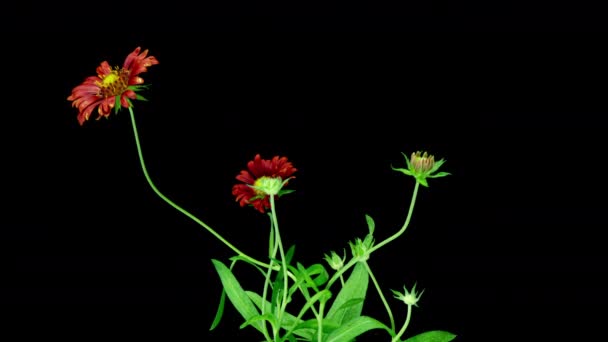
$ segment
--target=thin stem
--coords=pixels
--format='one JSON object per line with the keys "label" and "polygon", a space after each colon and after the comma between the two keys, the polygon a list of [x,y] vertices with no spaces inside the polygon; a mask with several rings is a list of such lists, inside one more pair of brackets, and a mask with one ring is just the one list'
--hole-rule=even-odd
{"label": "thin stem", "polygon": [[419,183],[416,182],[411,201],[408,213],[404,224],[400,230],[396,233],[378,244],[371,248],[369,251],[370,254],[385,245],[394,240],[404,233],[404,232],[408,226],[412,216],[416,200],[419,187]]}
{"label": "thin stem", "polygon": [[142,170],[147,181],[150,186],[155,193],[168,204],[203,227],[228,247],[240,256],[252,263],[267,268],[271,266],[259,261],[249,256],[241,251],[231,244],[209,226],[189,212],[177,205],[158,190],[152,181],[149,175],[144,162],[143,156],[136,125],[134,114],[131,106],[129,109],[134,135],[138,154]]}
{"label": "thin stem", "polygon": [[407,312],[407,316],[403,326],[402,327],[398,333],[392,338],[391,342],[396,342],[400,341],[401,336],[403,335],[407,328],[409,324],[411,317],[412,309],[412,305],[407,305],[408,309]]}
{"label": "thin stem", "polygon": [[389,316],[390,321],[391,325],[391,330],[394,331],[395,329],[395,325],[393,315],[389,305],[385,298],[379,285],[371,269],[366,261],[363,262],[368,273],[371,279],[374,284],[379,295],[381,300],[382,301]]}
{"label": "thin stem", "polygon": [[281,239],[280,234],[276,212],[276,208],[274,199],[274,195],[270,195],[271,212],[272,214],[273,224],[275,231],[275,241],[278,246],[281,259],[282,266],[283,272],[283,296],[282,305],[281,305],[278,319],[279,327],[281,324],[282,314],[286,308],[287,302],[288,287],[287,266],[287,262],[284,251]]}
{"label": "thin stem", "polygon": [[318,342],[322,342],[323,332],[323,318],[325,305],[325,301],[323,300],[321,301],[320,302],[319,309],[319,313],[317,316],[318,332],[317,336]]}
{"label": "thin stem", "polygon": [[357,258],[353,258],[348,262],[341,268],[334,273],[334,275],[330,278],[325,287],[325,289],[329,290],[329,289],[333,284],[333,283],[339,279],[341,279],[342,274],[355,265],[359,260]]}
{"label": "thin stem", "polygon": [[[273,229],[274,231],[273,225],[271,220],[270,234],[269,243],[270,245],[269,249],[270,255],[269,255],[271,267],[269,267],[266,274],[265,279],[262,296],[262,303],[261,314],[263,315],[265,314],[266,304],[265,306],[269,284],[270,286],[270,279],[272,271],[272,264],[277,252],[277,245],[272,237],[274,236]],[[263,331],[266,336],[267,334],[266,320],[263,320]],[[274,328],[273,326],[273,333],[275,333]],[[274,336],[276,337],[276,333]]]}
{"label": "thin stem", "polygon": [[[412,216],[419,187],[419,183],[416,182],[411,201],[408,213],[404,224],[400,230],[396,233],[378,244],[372,247],[368,252],[369,255],[383,246],[394,240],[400,236],[405,231],[408,226]],[[326,289],[329,289],[334,282],[338,280],[341,275],[353,266],[359,261],[357,258],[353,258],[342,268],[339,270],[331,277],[326,286]]]}

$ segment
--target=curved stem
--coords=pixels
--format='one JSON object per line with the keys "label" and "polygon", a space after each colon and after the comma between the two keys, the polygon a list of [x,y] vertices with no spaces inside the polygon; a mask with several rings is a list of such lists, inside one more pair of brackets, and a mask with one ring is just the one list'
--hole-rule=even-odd
{"label": "curved stem", "polygon": [[[405,231],[408,226],[412,216],[419,187],[419,183],[417,181],[412,195],[412,199],[410,204],[409,211],[404,224],[400,230],[396,233],[391,236],[378,244],[372,247],[367,253],[370,254],[392,241],[399,237]],[[338,280],[341,275],[353,266],[360,260],[353,258],[342,268],[335,273],[330,279],[327,284],[325,288],[329,289],[334,282]]]}
{"label": "curved stem", "polygon": [[400,341],[401,336],[403,335],[407,328],[409,324],[411,317],[412,309],[412,305],[407,305],[408,307],[406,320],[405,320],[404,324],[398,333],[392,338],[391,342],[396,342]]}
{"label": "curved stem", "polygon": [[391,325],[391,330],[394,331],[395,329],[395,325],[393,315],[389,305],[384,296],[380,287],[367,262],[363,262],[368,273],[370,277],[376,288],[381,300],[382,301],[389,316],[389,318]]}
{"label": "curved stem", "polygon": [[408,226],[412,216],[419,187],[419,183],[416,182],[411,201],[408,213],[404,224],[400,230],[396,233],[370,249],[369,252],[370,254],[378,249],[394,240],[404,233],[404,232]]}
{"label": "curved stem", "polygon": [[233,251],[246,260],[254,264],[268,268],[270,265],[259,261],[242,252],[231,244],[209,226],[189,212],[177,205],[158,190],[152,181],[147,171],[144,161],[136,125],[134,114],[132,107],[129,107],[130,115],[134,134],[136,145],[141,167],[148,183],[154,192],[162,199],[171,206],[203,227]]}

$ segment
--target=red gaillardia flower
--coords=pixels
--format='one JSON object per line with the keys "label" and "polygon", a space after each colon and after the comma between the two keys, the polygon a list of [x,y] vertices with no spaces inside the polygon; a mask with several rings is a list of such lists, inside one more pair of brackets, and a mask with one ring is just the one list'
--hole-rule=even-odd
{"label": "red gaillardia flower", "polygon": [[155,57],[151,56],[147,56],[149,50],[145,50],[140,53],[140,47],[137,47],[134,51],[127,56],[121,68],[116,67],[112,69],[106,60],[104,61],[96,68],[97,76],[93,76],[87,77],[83,83],[75,87],[67,100],[72,102],[72,106],[78,108],[79,112],[77,118],[81,126],[87,120],[94,109],[98,108],[98,120],[102,117],[108,117],[112,108],[117,112],[121,107],[128,108],[132,106],[131,100],[146,100],[136,92],[145,87],[143,79],[139,76],[141,73],[146,72],[148,67],[159,63]]}
{"label": "red gaillardia flower", "polygon": [[283,185],[287,183],[290,178],[296,178],[291,175],[298,170],[284,157],[275,156],[270,160],[262,159],[258,153],[253,160],[248,162],[247,166],[248,170],[242,170],[236,179],[246,184],[235,184],[232,189],[232,194],[236,196],[236,201],[240,203],[240,206],[251,205],[263,214],[270,207],[269,195],[274,195],[281,196],[294,190],[282,190]]}

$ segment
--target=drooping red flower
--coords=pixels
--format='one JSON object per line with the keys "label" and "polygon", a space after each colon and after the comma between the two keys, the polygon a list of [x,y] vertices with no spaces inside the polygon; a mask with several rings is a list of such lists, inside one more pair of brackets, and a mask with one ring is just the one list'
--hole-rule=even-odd
{"label": "drooping red flower", "polygon": [[[240,203],[240,206],[251,205],[263,214],[270,206],[269,193],[273,193],[277,184],[279,189],[278,193],[279,196],[291,191],[280,189],[290,178],[295,178],[293,175],[297,170],[287,158],[276,156],[269,160],[262,159],[258,153],[253,160],[248,162],[247,166],[248,170],[243,170],[235,178],[244,184],[235,184],[232,189],[232,194],[236,196],[236,201]],[[264,190],[269,186],[270,190]]]}
{"label": "drooping red flower", "polygon": [[134,51],[127,56],[121,68],[116,67],[112,69],[106,60],[104,61],[96,68],[97,76],[91,76],[86,78],[83,83],[75,87],[67,100],[72,102],[72,106],[78,108],[79,112],[77,118],[81,126],[87,120],[94,109],[98,108],[98,120],[102,117],[108,117],[113,107],[116,112],[122,107],[127,108],[132,106],[131,100],[144,98],[136,92],[146,86],[143,86],[143,80],[139,75],[144,72],[146,72],[148,67],[159,63],[155,57],[151,56],[147,56],[149,50],[145,50],[140,53],[141,48],[137,47]]}

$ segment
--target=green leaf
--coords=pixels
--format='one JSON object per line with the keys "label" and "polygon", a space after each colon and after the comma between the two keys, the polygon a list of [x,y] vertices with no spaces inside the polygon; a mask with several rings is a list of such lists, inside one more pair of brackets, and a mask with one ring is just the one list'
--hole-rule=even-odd
{"label": "green leaf", "polygon": [[338,308],[338,312],[340,310],[347,309],[348,307],[356,305],[363,302],[364,300],[364,298],[355,298],[351,299],[346,302]]}
{"label": "green leaf", "polygon": [[404,157],[406,161],[407,168],[410,170],[412,169],[410,161],[408,157],[405,153],[401,152]]}
{"label": "green leaf", "polygon": [[433,168],[430,170],[432,174],[433,173],[439,169],[446,161],[445,159],[440,159],[434,163]]}
{"label": "green leaf", "polygon": [[[318,322],[316,318],[312,318],[312,319],[307,320],[300,324],[295,328],[300,329],[313,329],[314,331],[314,336],[318,335],[317,334]],[[323,328],[323,332],[325,335],[330,332],[332,332],[341,327],[339,325],[332,321],[328,319],[324,319],[322,323]]]}
{"label": "green leaf", "polygon": [[297,264],[296,264],[301,277],[302,277],[307,286],[312,288],[317,292],[319,291],[318,288],[310,276],[305,268],[302,264],[298,262]]}
{"label": "green leaf", "polygon": [[120,100],[121,96],[115,96],[114,113],[117,114],[121,107],[121,104]]}
{"label": "green leaf", "polygon": [[325,268],[322,264],[314,264],[312,265],[306,269],[306,271],[309,276],[316,275],[318,275],[313,278],[314,285],[321,286],[326,283],[329,279],[329,275]]}
{"label": "green leaf", "polygon": [[288,250],[285,256],[286,261],[286,265],[290,265],[293,258],[293,256],[295,252],[295,245],[292,245]]}
{"label": "green leaf", "polygon": [[296,191],[292,189],[288,189],[284,190],[282,189],[277,193],[278,197],[280,197],[287,194],[295,192]]}
{"label": "green leaf", "polygon": [[[282,318],[281,327],[287,331],[302,337],[306,340],[312,341],[317,327],[317,321],[314,319],[307,321],[302,321],[301,318],[310,308],[313,305],[320,299],[326,297],[330,297],[331,293],[327,290],[323,290],[316,294],[305,303],[297,317],[292,315],[287,312],[284,312]],[[246,291],[247,294],[261,311],[262,298],[256,293],[250,291]],[[265,312],[270,311],[270,302],[265,301]]]}
{"label": "green leaf", "polygon": [[369,234],[372,235],[373,235],[375,227],[375,225],[374,221],[370,216],[366,214],[365,216],[369,231]]}
{"label": "green leaf", "polygon": [[450,175],[452,175],[448,172],[439,172],[439,173],[432,175],[428,176],[428,178],[435,178],[444,177]]}
{"label": "green leaf", "polygon": [[245,322],[245,323],[241,324],[240,329],[242,329],[249,325],[251,325],[256,322],[260,322],[267,321],[271,324],[274,329],[277,325],[277,321],[275,316],[269,313],[267,313],[263,315],[258,315],[253,317]]}
{"label": "green leaf", "polygon": [[392,170],[401,172],[407,175],[412,176],[414,175],[410,170],[401,168],[396,168],[391,166]]}
{"label": "green leaf", "polygon": [[[259,315],[257,309],[230,270],[220,261],[212,259],[212,261],[219,275],[220,279],[228,297],[234,306],[244,318],[247,321],[254,317]],[[262,322],[257,321],[251,325],[260,331],[262,331]]]}
{"label": "green leaf", "polygon": [[226,294],[225,290],[222,290],[222,291],[217,311],[213,322],[210,328],[210,331],[215,329],[220,322],[223,315],[223,310],[224,312]]}
{"label": "green leaf", "polygon": [[385,329],[392,336],[391,330],[385,325],[377,320],[367,316],[361,316],[351,320],[348,322],[344,323],[328,335],[326,342],[345,342],[352,341],[356,337],[370,330],[377,329]]}
{"label": "green leaf", "polygon": [[[283,318],[282,327],[285,328],[293,326],[302,322],[296,318],[296,317],[287,312],[283,312]],[[251,291],[245,291],[247,295],[254,304],[261,310],[262,308],[262,297],[256,293]],[[271,312],[271,306],[270,302],[266,300],[265,305],[264,312]]]}
{"label": "green leaf", "polygon": [[416,177],[417,181],[422,185],[426,187],[428,187],[428,184],[425,177]]}
{"label": "green leaf", "polygon": [[444,331],[437,330],[435,331],[431,331],[425,332],[415,336],[409,338],[404,342],[448,342],[453,340],[457,335]]}
{"label": "green leaf", "polygon": [[[363,263],[359,262],[355,266],[350,276],[337,296],[326,316],[329,319],[340,325],[350,321],[355,318],[360,316],[361,314],[368,285],[369,276]],[[360,303],[353,305],[344,305],[347,303],[355,299],[362,299]]]}

